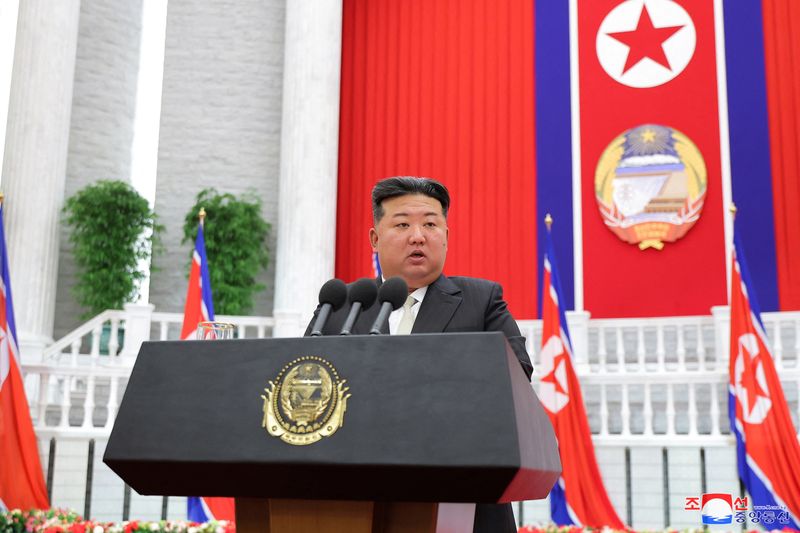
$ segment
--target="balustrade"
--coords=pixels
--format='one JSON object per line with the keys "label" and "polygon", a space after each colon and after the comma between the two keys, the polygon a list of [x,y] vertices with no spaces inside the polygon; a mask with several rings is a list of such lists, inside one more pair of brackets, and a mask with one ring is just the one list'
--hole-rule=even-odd
{"label": "balustrade", "polygon": [[[587,352],[576,367],[583,389],[590,426],[597,442],[604,444],[637,445],[731,445],[727,412],[728,354],[719,350],[718,341],[727,337],[727,321],[714,316],[590,320],[575,328],[586,337],[573,340],[573,346],[587,346]],[[23,366],[36,430],[49,436],[63,434],[102,437],[108,435],[131,370],[132,357],[125,357],[123,346],[136,345],[145,339],[124,338],[129,319],[125,311],[110,310],[102,313],[46,349],[43,364]],[[797,424],[800,389],[800,312],[763,314],[775,360],[793,416]],[[150,340],[175,340],[179,338],[183,317],[178,313],[149,312]],[[268,317],[218,316],[218,320],[235,323],[238,338],[263,338],[271,335],[275,320]],[[535,366],[540,366],[541,325],[540,321],[519,321]],[[539,386],[534,373],[534,387]]]}

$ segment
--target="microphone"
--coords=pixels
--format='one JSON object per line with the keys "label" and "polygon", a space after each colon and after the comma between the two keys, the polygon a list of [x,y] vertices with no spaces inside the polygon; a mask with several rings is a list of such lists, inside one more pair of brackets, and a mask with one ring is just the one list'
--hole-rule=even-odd
{"label": "microphone", "polygon": [[347,299],[347,288],[345,283],[338,279],[331,279],[322,286],[319,293],[319,301],[321,307],[313,326],[310,336],[321,336],[323,328],[329,317],[331,311],[336,311],[342,307]]}
{"label": "microphone", "polygon": [[381,286],[378,292],[378,299],[381,303],[381,308],[377,317],[372,326],[369,334],[373,335],[381,334],[381,329],[387,320],[391,312],[403,306],[408,297],[408,286],[402,278],[398,277],[392,277],[384,282]]}
{"label": "microphone", "polygon": [[350,335],[353,326],[358,316],[362,310],[371,307],[375,300],[377,295],[377,289],[375,281],[368,278],[361,278],[351,285],[349,291],[349,299],[351,303],[351,309],[341,330],[340,335]]}

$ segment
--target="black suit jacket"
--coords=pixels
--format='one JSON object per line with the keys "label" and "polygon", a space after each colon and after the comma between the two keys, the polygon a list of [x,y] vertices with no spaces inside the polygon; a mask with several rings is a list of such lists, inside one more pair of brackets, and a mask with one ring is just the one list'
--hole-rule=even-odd
{"label": "black suit jacket", "polygon": [[[423,333],[499,331],[503,332],[516,355],[526,375],[530,381],[533,368],[525,346],[525,341],[502,296],[502,288],[498,283],[482,279],[465,277],[447,277],[442,275],[428,288],[412,328],[412,334]],[[474,527],[474,533],[492,533],[517,532],[510,504],[477,504]],[[378,314],[380,306],[376,303],[361,314],[352,329],[352,334],[368,334]],[[331,314],[322,331],[323,335],[338,335],[350,310],[349,304]],[[309,335],[319,312],[318,307],[305,333]],[[388,321],[382,327],[382,333],[389,334]]]}
{"label": "black suit jacket", "polygon": [[[497,283],[483,279],[464,277],[447,277],[442,275],[430,285],[424,298],[413,326],[412,333],[472,332],[479,331],[499,331],[503,332],[516,355],[526,375],[530,380],[533,368],[525,346],[525,339],[521,334],[515,320],[509,312],[502,295],[502,287]],[[352,334],[368,334],[379,312],[379,305],[376,303],[361,314],[352,329]],[[350,310],[350,305],[345,305],[336,312],[332,313],[323,329],[323,335],[338,335]],[[319,311],[318,307],[305,335],[309,334]],[[389,333],[387,321],[382,328],[383,333]]]}

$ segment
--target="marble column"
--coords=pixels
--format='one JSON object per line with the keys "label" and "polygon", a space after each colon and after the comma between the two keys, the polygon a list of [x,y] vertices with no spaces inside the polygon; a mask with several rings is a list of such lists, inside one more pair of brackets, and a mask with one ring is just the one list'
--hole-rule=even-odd
{"label": "marble column", "polygon": [[274,315],[276,322],[274,336],[295,336],[301,334],[316,305],[319,287],[334,274],[337,177],[342,15],[342,0],[319,0],[312,2],[287,2],[286,13],[281,155],[279,190],[279,212]]}
{"label": "marble column", "polygon": [[10,95],[2,178],[2,187],[5,194],[5,225],[17,328],[23,362],[34,362],[40,359],[42,350],[52,339],[58,263],[58,230],[63,202],[79,16],[80,0],[21,0],[19,4],[17,35]]}

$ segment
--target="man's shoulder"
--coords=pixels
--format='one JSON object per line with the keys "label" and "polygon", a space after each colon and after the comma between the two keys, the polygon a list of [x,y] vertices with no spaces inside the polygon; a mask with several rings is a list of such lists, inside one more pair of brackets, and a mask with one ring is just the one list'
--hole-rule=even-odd
{"label": "man's shoulder", "polygon": [[463,291],[489,293],[496,289],[499,285],[497,282],[481,278],[458,276],[449,277],[448,275],[447,279]]}

